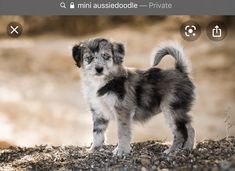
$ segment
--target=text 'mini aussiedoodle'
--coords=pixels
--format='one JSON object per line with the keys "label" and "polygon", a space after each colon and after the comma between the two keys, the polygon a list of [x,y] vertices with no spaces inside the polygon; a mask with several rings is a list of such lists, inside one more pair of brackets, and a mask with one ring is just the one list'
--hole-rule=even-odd
{"label": "text 'mini aussiedoodle'", "polygon": [[[180,47],[172,44],[166,45],[158,49],[155,54],[152,66],[146,70],[132,69],[124,67],[122,63],[125,55],[125,50],[123,44],[100,38],[96,38],[83,41],[73,47],[72,54],[77,66],[80,68],[81,76],[81,80],[85,97],[92,113],[93,121],[93,143],[90,150],[95,150],[104,144],[104,134],[110,119],[114,118],[117,122],[118,134],[118,144],[116,148],[113,152],[116,155],[123,155],[130,152],[131,130],[132,121],[138,121],[143,122],[149,119],[153,116],[161,112],[163,113],[171,129],[174,136],[173,144],[169,149],[165,151],[167,153],[181,149],[188,149],[193,148],[194,140],[194,130],[190,123],[191,120],[188,114],[194,100],[194,86],[188,75],[189,71],[187,61]],[[165,55],[170,55],[176,59],[175,69],[169,69],[163,70],[155,67]]]}

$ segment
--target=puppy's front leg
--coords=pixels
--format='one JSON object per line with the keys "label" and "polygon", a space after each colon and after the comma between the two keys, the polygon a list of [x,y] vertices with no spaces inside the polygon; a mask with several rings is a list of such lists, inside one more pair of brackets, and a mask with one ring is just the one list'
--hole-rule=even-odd
{"label": "puppy's front leg", "polygon": [[131,117],[129,113],[117,113],[117,118],[118,136],[118,145],[113,152],[114,156],[115,155],[121,156],[129,153],[130,151],[131,132]]}
{"label": "puppy's front leg", "polygon": [[90,111],[92,111],[93,117],[93,141],[92,145],[90,149],[90,151],[93,151],[102,146],[104,142],[104,134],[106,129],[108,125],[108,120],[104,118],[102,114],[98,112],[93,109]]}

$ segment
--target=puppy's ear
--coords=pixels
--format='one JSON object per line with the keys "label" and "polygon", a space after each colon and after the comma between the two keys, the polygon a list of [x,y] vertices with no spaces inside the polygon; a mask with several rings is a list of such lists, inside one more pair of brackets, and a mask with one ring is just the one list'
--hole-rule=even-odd
{"label": "puppy's ear", "polygon": [[82,47],[79,45],[75,45],[72,49],[72,55],[75,61],[77,66],[80,68],[82,63]]}
{"label": "puppy's ear", "polygon": [[125,53],[125,49],[123,44],[121,43],[115,43],[117,42],[113,43],[113,48],[114,62],[118,64],[120,64],[124,61],[123,60]]}

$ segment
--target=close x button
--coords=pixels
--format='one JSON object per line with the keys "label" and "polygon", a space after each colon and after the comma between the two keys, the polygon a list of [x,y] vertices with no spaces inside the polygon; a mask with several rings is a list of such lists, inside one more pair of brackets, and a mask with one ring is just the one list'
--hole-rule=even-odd
{"label": "close x button", "polygon": [[17,38],[22,34],[23,30],[22,26],[18,23],[16,22],[12,22],[8,24],[7,29],[7,33],[10,37],[15,38]]}

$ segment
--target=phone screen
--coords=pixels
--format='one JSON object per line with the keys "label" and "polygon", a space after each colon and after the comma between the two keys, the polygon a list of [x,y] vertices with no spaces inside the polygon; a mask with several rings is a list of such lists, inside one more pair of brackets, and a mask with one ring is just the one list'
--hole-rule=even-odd
{"label": "phone screen", "polygon": [[[215,169],[219,170],[234,169],[235,129],[235,67],[234,49],[235,41],[235,32],[234,1],[209,0],[205,2],[180,0],[142,1],[138,0],[132,1],[89,1],[51,0],[50,2],[22,0],[17,1],[9,0],[0,0],[0,144],[2,160],[1,169],[52,170],[62,169],[69,170],[113,170],[117,169],[121,170],[196,169]],[[168,146],[176,152],[168,154],[164,153]],[[123,158],[115,158],[115,156],[127,156]],[[86,152],[93,147],[92,152]],[[95,151],[96,147],[100,149]]]}

